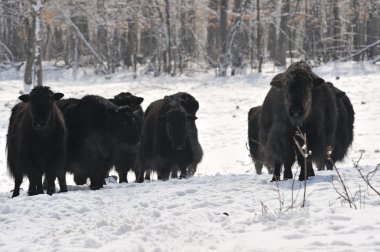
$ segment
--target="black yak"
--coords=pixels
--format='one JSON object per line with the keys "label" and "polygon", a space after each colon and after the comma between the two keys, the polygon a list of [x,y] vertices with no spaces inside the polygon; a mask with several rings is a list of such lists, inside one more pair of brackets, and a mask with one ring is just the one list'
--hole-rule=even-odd
{"label": "black yak", "polygon": [[[129,170],[134,171],[137,178],[137,169],[135,166],[138,148],[139,148],[139,143],[135,144],[129,144],[125,142],[121,142],[113,149],[113,162],[115,169],[119,174],[119,183],[128,182],[127,177]],[[140,138],[143,123],[144,113],[141,104],[145,98],[135,96],[128,92],[122,92],[109,100],[118,106],[128,106],[134,109],[136,112],[137,117],[136,124],[137,129],[136,132]]]}
{"label": "black yak", "polygon": [[[311,153],[311,159],[307,158],[307,177],[314,176],[314,171],[312,167],[311,160],[318,162],[325,160],[327,148],[333,146],[335,139],[335,131],[337,122],[335,97],[332,91],[322,78],[318,77],[305,62],[298,62],[289,66],[286,71],[275,76],[271,82],[271,88],[266,97],[263,104],[260,120],[260,128],[259,141],[262,146],[266,164],[274,167],[274,173],[273,180],[279,180],[281,165],[284,164],[284,179],[288,179],[293,177],[291,167],[295,160],[295,155],[297,155],[297,160],[301,168],[299,179],[303,180],[305,176],[305,170],[304,159],[299,150],[295,147],[294,138],[295,133],[298,129],[307,136],[307,146]],[[299,145],[303,146],[302,141]]]}
{"label": "black yak", "polygon": [[92,95],[84,96],[79,102],[74,101],[70,106],[62,106],[62,110],[65,116],[69,133],[68,150],[68,158],[66,170],[74,174],[74,180],[77,185],[85,184],[89,177],[91,181],[90,189],[96,190],[103,187],[104,178],[113,166],[113,151],[121,142],[132,144],[136,144],[139,139],[139,129],[137,126],[139,120],[136,109],[126,106],[119,107],[103,97]]}
{"label": "black yak", "polygon": [[[264,158],[262,154],[260,149],[259,138],[259,131],[260,133],[259,122],[260,116],[261,114],[262,106],[255,106],[257,107],[253,107],[249,110],[248,117],[248,140],[250,155],[253,162],[255,166],[256,172],[256,174],[261,174],[264,163]],[[272,167],[267,167],[269,175],[273,173],[273,169],[270,168]]]}
{"label": "black yak", "polygon": [[[327,82],[326,84],[332,89],[334,93],[336,98],[337,112],[337,123],[334,146],[332,146],[330,160],[326,160],[325,163],[328,170],[332,170],[335,163],[336,162],[342,161],[345,157],[349,148],[352,145],[353,137],[354,119],[355,113],[352,105],[348,97],[345,92],[337,88],[331,83]],[[324,166],[323,162],[317,163],[318,170],[323,170]]]}
{"label": "black yak", "polygon": [[139,151],[139,173],[138,182],[143,182],[143,176],[145,171],[156,171],[159,179],[165,180],[169,179],[171,173],[174,178],[178,170],[181,172],[181,178],[187,177],[188,168],[195,167],[201,161],[202,155],[202,150],[198,141],[196,127],[194,121],[197,119],[195,115],[189,113],[177,98],[172,96],[166,96],[164,99],[158,100],[150,104],[146,110],[143,129],[141,139],[141,145]]}
{"label": "black yak", "polygon": [[23,177],[27,176],[29,180],[29,186],[28,195],[32,195],[43,194],[42,177],[44,173],[47,180],[47,194],[52,195],[55,191],[54,181],[56,177],[59,176],[60,188],[60,192],[66,192],[67,188],[64,169],[66,153],[66,128],[64,118],[60,110],[55,102],[63,97],[63,93],[54,93],[47,87],[36,87],[28,94],[21,95],[19,98],[22,102],[17,104],[12,110],[9,125],[7,137],[7,158],[9,171],[15,182],[12,198],[18,196]]}
{"label": "black yak", "polygon": [[[170,96],[173,99],[177,100],[183,106],[186,111],[186,112],[195,117],[196,117],[196,112],[197,112],[199,108],[199,104],[197,100],[191,95],[189,93],[183,92],[179,92]],[[194,142],[191,144],[195,146],[193,147],[198,150],[198,151],[193,154],[199,155],[194,157],[195,160],[201,160],[203,155],[203,151],[200,144],[198,140],[198,131],[195,122],[195,120],[191,120],[190,122],[189,120],[190,125],[190,129],[191,135],[190,140]],[[193,176],[197,170],[197,166],[199,162],[195,162],[187,168],[187,175],[185,176]],[[175,167],[172,171],[172,177],[176,177],[178,172],[178,168],[176,171]]]}

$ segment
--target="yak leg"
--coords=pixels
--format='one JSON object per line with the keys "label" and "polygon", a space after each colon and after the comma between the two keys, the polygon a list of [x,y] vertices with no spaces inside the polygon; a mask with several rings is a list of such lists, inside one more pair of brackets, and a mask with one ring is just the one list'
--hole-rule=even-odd
{"label": "yak leg", "polygon": [[67,186],[65,174],[60,176],[59,175],[58,180],[60,188],[60,192],[59,190],[60,193],[65,192],[67,192],[68,191]]}
{"label": "yak leg", "polygon": [[314,176],[315,176],[314,170],[313,168],[311,159],[307,159],[307,172],[308,178]]}
{"label": "yak leg", "polygon": [[187,170],[188,176],[190,177],[194,175],[196,173],[197,169],[197,164],[193,164],[189,166]]}
{"label": "yak leg", "polygon": [[274,169],[271,167],[267,167],[268,174],[273,174],[274,173]]}
{"label": "yak leg", "polygon": [[333,161],[331,160],[326,160],[325,163],[327,170],[333,170],[334,165],[335,165]]}
{"label": "yak leg", "polygon": [[172,171],[171,166],[172,166],[170,162],[166,159],[159,156],[155,158],[155,168],[157,172],[158,179],[161,180],[168,180],[170,175],[171,169]]}
{"label": "yak leg", "polygon": [[274,172],[271,182],[278,181],[282,180],[281,179],[280,177],[281,175],[281,165],[283,165],[279,162],[275,162],[274,167]]}
{"label": "yak leg", "polygon": [[87,176],[74,175],[74,182],[78,185],[83,185],[87,183]]}
{"label": "yak leg", "polygon": [[[43,186],[42,181],[42,174],[38,175],[40,176],[36,176],[36,182],[37,190],[38,194],[44,194]],[[56,178],[53,178],[53,185],[54,183],[54,179]]]}
{"label": "yak leg", "polygon": [[18,174],[14,176],[15,185],[14,188],[12,196],[12,198],[19,196],[20,188],[20,186],[23,180],[23,176],[22,174]]}
{"label": "yak leg", "polygon": [[316,164],[318,171],[323,171],[325,168],[325,162],[327,167],[327,162],[329,162],[328,160],[324,161],[317,160],[316,163]]}
{"label": "yak leg", "polygon": [[259,162],[254,162],[256,173],[257,175],[261,175],[262,173],[263,164]]}
{"label": "yak leg", "polygon": [[187,178],[188,176],[187,169],[187,165],[183,164],[181,164],[180,167],[180,176],[181,180],[183,178]]}
{"label": "yak leg", "polygon": [[295,162],[295,158],[294,155],[289,155],[288,161],[287,159],[284,163],[284,180],[291,179],[293,179],[292,169],[291,169],[294,162]]}
{"label": "yak leg", "polygon": [[128,183],[127,175],[127,171],[123,169],[117,169],[117,170],[119,177],[119,183]]}
{"label": "yak leg", "polygon": [[48,170],[47,172],[46,170],[45,176],[47,183],[47,194],[49,195],[53,195],[51,194],[55,193],[55,179],[56,175],[54,171],[50,170]]}
{"label": "yak leg", "polygon": [[[178,178],[178,170],[176,166],[173,166],[171,170],[171,178],[174,178],[172,179],[177,178]],[[182,175],[182,172],[181,173]]]}
{"label": "yak leg", "polygon": [[35,174],[30,174],[29,176],[28,174],[29,184],[28,195],[31,196],[36,195],[38,194],[37,187],[37,179]]}
{"label": "yak leg", "polygon": [[302,154],[298,153],[297,155],[297,159],[299,166],[300,164],[301,170],[299,177],[300,182],[301,181],[305,180],[305,169],[307,169],[307,179],[312,176],[315,176],[314,170],[313,169],[311,160],[307,158],[306,161],[306,168],[305,165],[305,159]]}

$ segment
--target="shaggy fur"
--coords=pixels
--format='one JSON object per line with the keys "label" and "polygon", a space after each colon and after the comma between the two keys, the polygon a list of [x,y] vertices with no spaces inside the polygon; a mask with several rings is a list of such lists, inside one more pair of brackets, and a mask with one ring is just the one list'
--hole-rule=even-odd
{"label": "shaggy fur", "polygon": [[[114,148],[113,155],[113,162],[115,169],[118,173],[119,177],[119,183],[128,182],[127,175],[130,170],[134,171],[137,178],[136,160],[139,143],[135,144],[130,144],[121,142]],[[128,92],[123,92],[109,100],[118,106],[129,106],[135,110],[135,114],[137,117],[137,130],[140,139],[144,116],[144,113],[141,104],[145,98],[135,96]]]}
{"label": "shaggy fur", "polygon": [[[334,93],[336,98],[337,114],[337,124],[335,136],[335,143],[334,143],[331,155],[331,159],[333,162],[326,160],[325,163],[328,170],[332,170],[335,163],[336,162],[342,161],[345,157],[350,146],[351,146],[353,139],[354,117],[355,113],[352,105],[348,97],[345,92],[337,88],[331,83],[327,82],[326,84],[332,89]],[[321,163],[317,164],[319,170],[323,170],[325,164]]]}
{"label": "shaggy fur", "polygon": [[[196,112],[197,112],[199,108],[199,104],[197,100],[191,95],[185,92],[179,92],[171,96],[172,98],[180,102],[180,104],[185,108],[186,112],[195,117],[196,117]],[[198,150],[195,154],[199,155],[193,159],[197,160],[201,160],[203,156],[203,151],[198,141],[198,132],[194,119],[189,122],[190,124],[191,135],[190,139],[192,142],[193,140],[192,145],[197,146],[194,148]],[[196,172],[198,163],[194,163],[188,167],[187,172],[187,176],[193,176]],[[178,170],[172,170],[172,176],[176,177]]]}
{"label": "shaggy fur", "polygon": [[171,171],[175,173],[179,170],[181,171],[181,177],[187,177],[187,168],[196,166],[201,161],[202,151],[192,127],[195,127],[194,121],[196,117],[188,113],[178,100],[174,97],[167,95],[164,99],[158,100],[150,104],[146,111],[139,153],[139,183],[144,180],[143,176],[145,171],[156,171],[159,179],[165,180],[169,179]]}
{"label": "shaggy fur", "polygon": [[[335,140],[336,118],[336,106],[335,97],[332,91],[326,83],[319,77],[312,72],[310,67],[304,62],[293,63],[284,73],[276,75],[271,82],[271,88],[264,101],[260,121],[260,134],[259,138],[262,145],[265,158],[265,162],[274,168],[274,173],[273,180],[280,180],[281,165],[284,164],[284,179],[292,178],[291,167],[295,160],[295,155],[297,155],[297,160],[301,168],[299,179],[303,181],[305,174],[305,169],[307,168],[307,177],[314,176],[314,171],[311,164],[312,160],[318,162],[324,161],[326,157],[326,152],[329,146],[333,146]],[[295,132],[298,128],[307,135],[308,148],[312,153],[311,157],[307,161],[307,167],[304,164],[304,159],[295,146],[293,139]],[[303,146],[302,141],[299,145]]]}
{"label": "shaggy fur", "polygon": [[12,110],[9,125],[7,137],[7,152],[8,168],[11,175],[15,181],[15,185],[12,197],[19,196],[20,186],[25,175],[29,180],[29,186],[28,195],[43,194],[42,177],[44,173],[47,180],[47,194],[52,195],[55,191],[54,181],[57,176],[60,178],[60,188],[61,192],[67,192],[64,169],[66,153],[66,131],[65,122],[62,114],[55,102],[62,98],[64,94],[58,93],[54,93],[47,87],[36,87],[27,95],[23,95],[18,98],[23,101],[17,104]]}
{"label": "shaggy fur", "polygon": [[62,106],[62,110],[65,116],[69,132],[68,151],[68,160],[66,170],[74,174],[74,181],[78,184],[85,184],[89,177],[91,181],[90,189],[96,190],[103,187],[103,180],[112,167],[114,150],[120,143],[137,144],[139,136],[138,118],[134,109],[128,106],[119,107],[106,99],[99,96],[88,95],[82,98],[79,102],[74,100],[70,106]]}

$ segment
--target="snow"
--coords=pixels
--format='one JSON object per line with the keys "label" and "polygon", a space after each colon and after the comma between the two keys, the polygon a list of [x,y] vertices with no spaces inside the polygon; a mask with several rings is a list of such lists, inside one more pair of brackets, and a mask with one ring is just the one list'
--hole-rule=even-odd
{"label": "snow", "polygon": [[[145,109],[150,102],[181,90],[193,94],[200,103],[197,123],[200,141],[205,153],[195,177],[189,179],[122,184],[110,183],[103,189],[96,191],[89,190],[88,186],[75,186],[71,175],[67,175],[69,193],[28,197],[26,193],[28,182],[25,178],[20,197],[10,199],[13,182],[7,173],[5,152],[0,152],[0,251],[218,251],[273,251],[277,250],[294,251],[380,251],[380,198],[367,186],[353,167],[353,161],[363,155],[360,165],[364,176],[380,162],[380,87],[380,65],[348,62],[343,63],[330,63],[313,70],[322,77],[346,92],[351,99],[356,113],[354,143],[345,161],[337,165],[354,199],[357,210],[352,209],[339,196],[333,187],[342,192],[334,171],[315,172],[317,176],[307,181],[306,206],[302,209],[303,182],[289,180],[270,184],[271,175],[256,175],[246,147],[247,137],[247,115],[249,108],[261,104],[269,88],[269,82],[278,70],[266,65],[263,74],[252,73],[242,76],[217,78],[211,73],[192,76],[152,78],[144,75],[134,80],[131,73],[121,73],[104,77],[92,75],[90,70],[80,69],[77,81],[72,81],[72,72],[68,70],[51,71],[44,73],[45,84],[69,97],[79,97],[90,93],[110,97],[122,91],[129,91],[145,98],[143,105]],[[0,74],[0,149],[5,151],[5,140],[10,112],[23,86],[22,76],[6,72]],[[376,174],[370,181],[374,187],[380,190],[380,175]],[[293,173],[299,172],[295,165]],[[135,180],[131,173],[129,181]]]}

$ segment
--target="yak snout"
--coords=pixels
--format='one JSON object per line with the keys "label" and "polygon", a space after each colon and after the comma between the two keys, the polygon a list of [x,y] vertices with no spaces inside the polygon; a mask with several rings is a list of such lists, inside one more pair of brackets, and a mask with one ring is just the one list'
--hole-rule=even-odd
{"label": "yak snout", "polygon": [[32,124],[33,128],[40,130],[38,129],[44,129],[46,126],[46,122],[44,121],[33,121]]}
{"label": "yak snout", "polygon": [[297,118],[297,119],[303,116],[303,112],[302,109],[298,108],[293,108],[295,109],[290,109],[289,112],[289,116],[293,118]]}
{"label": "yak snout", "polygon": [[184,150],[185,148],[185,143],[180,143],[182,144],[173,144],[173,148],[176,150]]}

